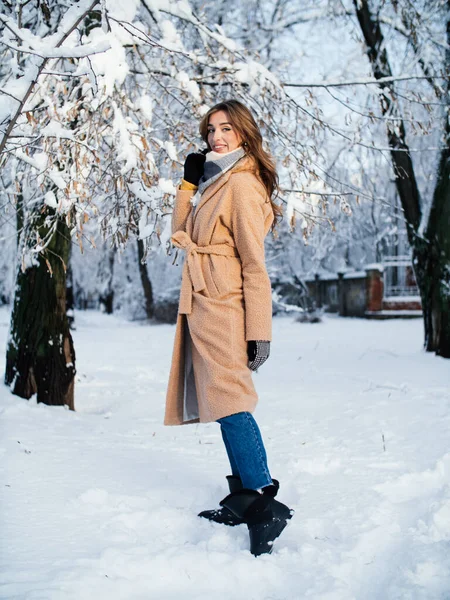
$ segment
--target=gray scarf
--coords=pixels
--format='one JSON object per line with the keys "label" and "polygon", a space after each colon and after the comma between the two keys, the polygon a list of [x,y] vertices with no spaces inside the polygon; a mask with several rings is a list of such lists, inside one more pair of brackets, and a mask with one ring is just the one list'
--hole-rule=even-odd
{"label": "gray scarf", "polygon": [[241,146],[235,150],[225,154],[217,153],[212,151],[206,154],[206,158],[204,166],[204,173],[199,183],[198,191],[200,195],[223,174],[232,168],[239,160],[245,156],[245,151]]}

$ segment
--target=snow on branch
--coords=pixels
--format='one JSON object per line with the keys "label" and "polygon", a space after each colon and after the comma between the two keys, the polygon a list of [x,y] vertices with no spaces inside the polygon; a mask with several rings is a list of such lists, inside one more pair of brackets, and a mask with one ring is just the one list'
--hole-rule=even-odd
{"label": "snow on branch", "polygon": [[[80,2],[70,8],[63,17],[58,29],[58,33],[48,38],[51,44],[54,40],[54,48],[61,46],[68,37],[86,15],[90,11],[98,4],[98,0],[80,0]],[[22,96],[18,101],[18,105],[10,120],[8,125],[0,142],[0,159],[10,136],[37,81],[48,60],[45,56],[39,65],[34,65],[28,70],[27,74],[28,78],[24,87],[24,91]],[[16,36],[29,36],[36,37],[31,33],[26,31],[25,29],[19,28],[6,16],[0,15],[1,19]]]}
{"label": "snow on branch", "polygon": [[[52,13],[52,31],[41,39],[38,8],[32,5],[35,19],[25,30],[10,17],[0,16],[5,27],[2,40],[9,66],[0,82],[5,106],[0,106],[0,117],[4,130],[0,146],[0,165],[10,164],[10,190],[19,185],[24,199],[37,196],[47,199],[32,206],[45,213],[48,219],[65,218],[72,235],[81,240],[89,222],[121,248],[130,236],[146,234],[166,241],[165,227],[172,205],[185,154],[204,147],[198,135],[198,122],[212,104],[230,93],[251,108],[280,167],[281,195],[293,218],[299,213],[311,223],[330,222],[327,205],[334,202],[345,216],[351,213],[351,202],[379,200],[379,195],[360,184],[340,180],[327,158],[329,133],[348,149],[386,150],[383,145],[363,140],[362,132],[326,120],[317,99],[308,88],[384,84],[421,77],[407,76],[310,83],[284,83],[255,55],[226,36],[222,28],[194,13],[186,0],[135,0],[125,3],[118,0],[84,1],[73,3],[69,11]],[[292,98],[289,88],[306,88]],[[14,177],[19,164],[20,178]]]}
{"label": "snow on branch", "polygon": [[35,55],[45,59],[56,58],[81,58],[105,52],[111,48],[111,44],[106,41],[101,41],[95,44],[88,44],[71,47],[52,47],[42,43],[41,44],[37,44],[33,47],[24,45],[18,46],[0,37],[0,43],[15,51],[22,53]]}
{"label": "snow on branch", "polygon": [[380,85],[392,83],[397,81],[420,80],[428,80],[429,78],[437,80],[446,80],[450,77],[441,75],[424,76],[416,75],[406,75],[402,76],[383,77],[378,79],[371,78],[342,81],[335,81],[295,83],[284,82],[282,83],[283,87],[306,88],[318,88],[337,87],[361,85]]}

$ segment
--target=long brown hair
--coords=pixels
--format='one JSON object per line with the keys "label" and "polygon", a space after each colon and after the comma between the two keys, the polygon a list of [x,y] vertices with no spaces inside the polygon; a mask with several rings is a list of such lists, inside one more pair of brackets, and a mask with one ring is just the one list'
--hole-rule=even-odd
{"label": "long brown hair", "polygon": [[262,145],[263,139],[259,128],[251,112],[244,104],[239,101],[234,99],[230,99],[219,103],[215,105],[205,114],[200,123],[199,129],[201,136],[206,143],[209,149],[211,149],[208,142],[208,129],[209,119],[211,115],[219,111],[224,111],[228,114],[231,124],[242,139],[244,149],[247,154],[253,157],[257,165],[258,172],[257,174],[265,188],[274,213],[274,218],[273,228],[282,216],[282,211],[279,205],[274,202],[272,198],[277,195],[279,190],[278,177],[273,159],[268,152],[264,150]]}

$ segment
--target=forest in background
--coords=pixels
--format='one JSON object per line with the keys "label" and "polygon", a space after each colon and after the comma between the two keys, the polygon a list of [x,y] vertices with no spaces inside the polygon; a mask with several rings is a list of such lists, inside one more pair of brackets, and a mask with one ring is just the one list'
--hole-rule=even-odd
{"label": "forest in background", "polygon": [[171,206],[186,154],[202,147],[197,123],[209,106],[224,98],[237,97],[254,111],[279,170],[284,218],[275,236],[267,241],[267,262],[272,279],[283,280],[358,268],[392,254],[410,252],[424,308],[425,348],[450,358],[450,255],[449,126],[450,5],[442,0],[399,1],[365,0],[292,3],[287,1],[203,2],[179,0],[87,1],[3,0],[1,5],[0,126],[0,302],[13,306],[5,380],[15,394],[53,404],[73,405],[74,351],[66,310],[66,289],[73,293],[75,306],[121,311],[131,319],[153,317],[155,304],[175,293],[180,274],[169,240]]}

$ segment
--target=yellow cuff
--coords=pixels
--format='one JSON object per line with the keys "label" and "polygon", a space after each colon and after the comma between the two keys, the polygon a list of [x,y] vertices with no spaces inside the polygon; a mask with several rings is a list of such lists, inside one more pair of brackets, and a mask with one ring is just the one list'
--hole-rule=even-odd
{"label": "yellow cuff", "polygon": [[182,179],[181,183],[179,187],[180,190],[189,190],[193,191],[198,189],[198,186],[195,185],[183,179]]}

